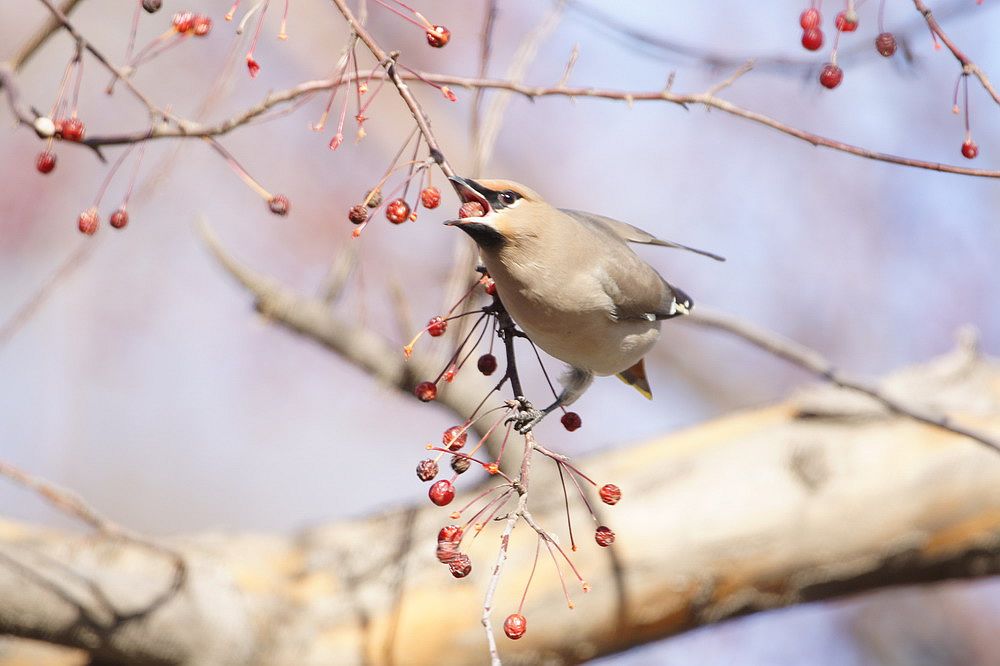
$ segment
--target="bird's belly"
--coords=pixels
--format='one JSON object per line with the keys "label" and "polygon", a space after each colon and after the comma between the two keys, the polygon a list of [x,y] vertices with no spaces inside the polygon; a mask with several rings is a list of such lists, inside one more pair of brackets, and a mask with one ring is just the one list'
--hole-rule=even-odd
{"label": "bird's belly", "polygon": [[659,322],[631,321],[617,321],[601,310],[570,311],[560,310],[546,310],[515,298],[510,303],[504,302],[514,320],[537,346],[550,355],[573,366],[589,370],[598,375],[612,375],[629,368],[641,359],[659,338]]}

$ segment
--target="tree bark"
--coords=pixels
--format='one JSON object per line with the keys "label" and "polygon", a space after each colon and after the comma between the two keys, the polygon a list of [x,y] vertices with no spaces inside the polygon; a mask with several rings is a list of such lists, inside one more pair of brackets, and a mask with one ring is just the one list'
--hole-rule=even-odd
{"label": "tree bark", "polygon": [[[593,589],[584,595],[572,575],[566,580],[577,609],[568,611],[552,561],[543,553],[524,607],[529,630],[517,643],[501,637],[501,654],[508,663],[575,663],[741,614],[895,585],[988,575],[1000,571],[1000,457],[965,438],[891,415],[871,401],[839,389],[822,388],[777,405],[733,415],[647,443],[603,453],[578,464],[600,483],[615,482],[625,495],[617,507],[601,507],[601,519],[618,533],[614,546],[601,550],[592,539],[593,522],[570,495],[579,550],[570,555]],[[498,545],[498,527],[489,525],[468,549],[475,569],[469,578],[455,581],[433,556],[436,531],[449,522],[448,511],[424,503],[374,516],[322,526],[292,536],[203,534],[164,542],[184,556],[188,567],[179,585],[170,558],[157,550],[100,536],[87,537],[13,522],[0,522],[0,633],[83,649],[105,663],[208,664],[484,664],[489,656],[479,619],[486,577]],[[954,417],[987,433],[1000,434],[1000,367],[966,347],[921,367],[904,370],[883,382],[884,391]],[[513,531],[507,568],[497,596],[497,618],[515,611],[535,554],[535,533],[522,523]],[[537,521],[566,540],[561,488],[550,465],[538,462],[533,470],[532,513]]]}

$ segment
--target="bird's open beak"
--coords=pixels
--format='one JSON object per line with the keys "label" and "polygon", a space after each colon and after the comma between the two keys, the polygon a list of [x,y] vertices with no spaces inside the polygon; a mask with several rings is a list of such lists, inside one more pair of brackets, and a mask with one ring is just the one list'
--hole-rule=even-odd
{"label": "bird's open beak", "polygon": [[[455,186],[457,192],[464,203],[473,202],[479,203],[482,207],[484,212],[483,216],[488,215],[492,210],[488,198],[492,193],[492,191],[471,179],[455,176],[448,177]],[[467,220],[471,220],[476,218],[463,218],[465,219],[451,220],[444,223],[451,225],[463,224]]]}
{"label": "bird's open beak", "polygon": [[489,201],[496,193],[471,179],[452,176],[450,179],[455,186],[457,192],[464,203],[474,202],[482,206],[483,214],[479,216],[462,217],[445,221],[444,224],[457,227],[467,234],[482,248],[490,249],[502,246],[505,242],[505,238],[495,226],[495,218],[493,221],[486,219],[493,211]]}

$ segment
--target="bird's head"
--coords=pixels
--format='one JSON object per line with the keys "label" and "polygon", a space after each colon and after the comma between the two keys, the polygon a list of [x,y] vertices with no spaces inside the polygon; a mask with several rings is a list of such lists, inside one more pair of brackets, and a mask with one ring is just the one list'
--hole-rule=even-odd
{"label": "bird's head", "polygon": [[478,204],[475,213],[480,206],[484,214],[480,216],[470,216],[444,222],[465,231],[485,251],[497,250],[507,244],[538,235],[539,227],[545,223],[546,213],[553,210],[539,195],[529,188],[513,181],[494,179],[474,180],[452,176],[452,181],[464,204]]}

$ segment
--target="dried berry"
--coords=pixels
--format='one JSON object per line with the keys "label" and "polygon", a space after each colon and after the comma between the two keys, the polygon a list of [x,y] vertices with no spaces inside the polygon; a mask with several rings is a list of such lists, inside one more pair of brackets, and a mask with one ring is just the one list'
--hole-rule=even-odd
{"label": "dried berry", "polygon": [[367,208],[363,205],[359,204],[352,207],[349,212],[348,218],[352,224],[359,225],[367,221],[368,215]]}
{"label": "dried berry", "polygon": [[451,33],[447,28],[443,26],[436,25],[426,31],[426,38],[429,45],[436,48],[442,48],[449,42]]}
{"label": "dried berry", "polygon": [[129,216],[125,208],[120,208],[111,214],[109,221],[112,227],[119,229],[123,228],[128,224]]}
{"label": "dried berry", "polygon": [[600,547],[607,547],[614,543],[615,539],[615,533],[609,528],[605,526],[599,526],[595,532],[595,540]]}
{"label": "dried berry", "polygon": [[430,319],[426,327],[429,334],[433,337],[438,337],[444,334],[447,330],[448,322],[438,315]]}
{"label": "dried berry", "polygon": [[481,203],[477,201],[470,201],[462,204],[459,211],[459,218],[462,219],[470,217],[480,217],[485,215],[485,210]]}
{"label": "dried berry", "polygon": [[99,227],[100,221],[96,208],[91,208],[79,214],[78,221],[78,227],[81,232],[87,235],[93,235]]}
{"label": "dried berry", "polygon": [[827,63],[822,70],[819,79],[821,84],[828,89],[836,88],[843,81],[843,72],[841,68],[833,63]]}
{"label": "dried berry", "polygon": [[198,37],[202,37],[208,35],[212,26],[212,21],[210,17],[202,15],[196,15],[193,20],[191,30],[194,35]]}
{"label": "dried berry", "polygon": [[433,479],[437,476],[439,469],[438,463],[431,459],[424,459],[419,462],[416,468],[417,477],[422,481],[429,481]]}
{"label": "dried berry", "polygon": [[456,578],[463,578],[469,575],[471,572],[472,567],[470,558],[465,554],[459,554],[449,561],[449,569],[452,575]]}
{"label": "dried berry", "polygon": [[572,432],[580,428],[582,424],[582,419],[576,412],[566,412],[561,418],[561,422],[566,430]]}
{"label": "dried berry", "polygon": [[192,29],[195,16],[190,12],[179,12],[174,15],[172,19],[172,24],[176,31],[180,33],[185,33]]}
{"label": "dried berry", "polygon": [[142,7],[146,12],[151,14],[156,12],[160,10],[162,6],[162,0],[142,0]]}
{"label": "dried berry", "polygon": [[882,32],[876,38],[875,43],[876,49],[880,55],[887,57],[891,57],[895,52],[897,48],[896,40],[893,34],[889,32]]}
{"label": "dried berry", "polygon": [[373,209],[379,207],[383,201],[383,197],[380,189],[377,188],[366,193],[364,200],[367,207]]}
{"label": "dried berry", "polygon": [[276,215],[283,216],[287,215],[290,209],[290,200],[284,195],[279,194],[271,197],[268,203],[270,211]]}
{"label": "dried berry", "polygon": [[47,174],[54,170],[57,161],[56,159],[56,155],[50,151],[46,151],[39,153],[36,159],[36,169],[43,174]]}
{"label": "dried berry", "polygon": [[417,385],[414,390],[414,394],[423,402],[427,402],[435,400],[437,395],[437,387],[433,382],[425,381]]}
{"label": "dried berry", "polygon": [[450,462],[450,465],[453,471],[457,474],[462,474],[470,468],[471,463],[469,458],[461,456],[453,456]]}
{"label": "dried berry", "polygon": [[453,484],[447,480],[439,480],[432,485],[428,492],[428,496],[433,503],[438,506],[446,506],[455,498],[455,490]]}
{"label": "dried berry", "polygon": [[619,487],[613,484],[606,484],[600,488],[599,493],[602,502],[609,505],[615,505],[621,500],[621,491]]}
{"label": "dried berry", "polygon": [[456,525],[450,525],[442,528],[439,531],[437,539],[439,544],[444,543],[459,543],[463,534],[463,530]]}
{"label": "dried berry", "polygon": [[497,358],[492,354],[487,353],[480,356],[477,362],[477,366],[479,370],[483,375],[488,376],[492,375],[497,369]]}
{"label": "dried berry", "polygon": [[402,198],[391,201],[387,206],[385,213],[388,220],[395,224],[400,224],[404,222],[409,218],[410,212],[410,207]]}
{"label": "dried berry", "polygon": [[457,425],[449,428],[445,431],[442,437],[442,444],[451,451],[456,451],[461,449],[467,442],[467,431],[461,426]]}
{"label": "dried berry", "polygon": [[526,618],[519,613],[508,615],[504,622],[504,631],[509,639],[516,640],[522,637],[526,631]]}
{"label": "dried berry", "polygon": [[439,206],[441,199],[441,191],[436,187],[430,186],[423,189],[420,194],[421,204],[428,209],[434,209]]}
{"label": "dried berry", "polygon": [[76,142],[82,141],[85,135],[85,124],[78,118],[70,118],[62,121],[61,124],[57,124],[57,128],[64,140]]}

